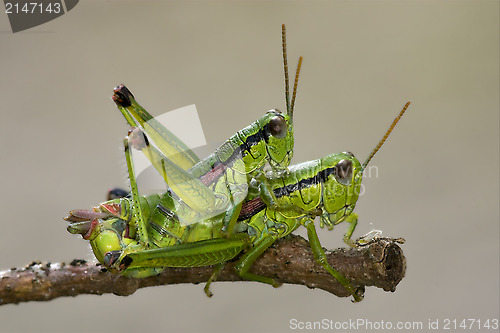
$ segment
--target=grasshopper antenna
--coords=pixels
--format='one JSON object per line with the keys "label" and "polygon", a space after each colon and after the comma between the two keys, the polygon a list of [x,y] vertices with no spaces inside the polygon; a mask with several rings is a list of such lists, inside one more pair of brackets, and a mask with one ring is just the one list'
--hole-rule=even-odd
{"label": "grasshopper antenna", "polygon": [[282,48],[283,56],[285,83],[285,95],[287,112],[290,116],[293,116],[289,113],[291,112],[290,107],[289,86],[288,67],[287,61],[286,42],[286,31],[285,24],[282,24]]}
{"label": "grasshopper antenna", "polygon": [[283,61],[284,65],[285,87],[285,94],[287,113],[292,121],[293,123],[293,112],[298,84],[299,75],[303,58],[301,56],[299,59],[296,72],[291,103],[290,104],[289,82],[288,67],[286,45],[286,31],[285,24],[282,24],[282,39]]}
{"label": "grasshopper antenna", "polygon": [[376,146],[363,164],[361,170],[362,171],[364,170],[370,161],[382,146],[398,122],[409,106],[411,102],[407,102],[403,109],[400,111],[399,115],[395,118],[393,122],[384,136],[380,141],[377,146]]}
{"label": "grasshopper antenna", "polygon": [[290,114],[290,117],[293,121],[293,113],[296,96],[297,89],[298,85],[299,75],[303,58],[301,57],[299,57],[294,84],[293,93],[290,109],[290,111],[286,111]]}

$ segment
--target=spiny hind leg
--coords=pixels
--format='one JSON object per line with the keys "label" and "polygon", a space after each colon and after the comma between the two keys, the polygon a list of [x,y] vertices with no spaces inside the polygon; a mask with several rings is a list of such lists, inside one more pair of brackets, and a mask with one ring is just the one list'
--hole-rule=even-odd
{"label": "spiny hind leg", "polygon": [[135,175],[134,168],[132,160],[132,155],[129,144],[129,137],[127,136],[124,140],[124,147],[126,159],[127,167],[131,190],[132,202],[132,210],[131,214],[133,214],[132,218],[135,217],[139,239],[139,244],[145,247],[149,247],[149,240],[147,232],[146,224],[143,217],[142,212],[140,205],[140,201],[137,183]]}
{"label": "spiny hind leg", "polygon": [[[199,267],[217,265],[224,263],[232,259],[251,243],[247,235],[243,234],[236,234],[231,239],[221,238],[217,238],[187,243],[183,243],[171,246],[143,250],[129,246],[123,251],[111,251],[106,253],[104,261],[106,265],[115,267],[125,275],[129,272],[140,272],[159,268],[162,269],[166,267]],[[210,284],[218,276],[215,271],[209,281],[208,288]]]}

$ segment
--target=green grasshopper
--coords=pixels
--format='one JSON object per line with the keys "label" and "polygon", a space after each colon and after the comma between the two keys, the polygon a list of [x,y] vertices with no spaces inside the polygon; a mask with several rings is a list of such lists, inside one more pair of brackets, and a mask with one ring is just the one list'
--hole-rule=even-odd
{"label": "green grasshopper", "polygon": [[[231,174],[228,181],[229,172],[217,170],[216,165],[222,165],[231,158],[221,159],[218,153],[229,149],[220,149],[209,159],[196,163],[197,157],[178,140],[170,134],[136,103],[131,93],[124,87],[117,88],[113,98],[129,123],[134,126],[140,125],[161,151],[153,147],[136,132],[130,133],[130,140],[143,142],[131,144],[144,151],[154,166],[173,190],[162,195],[139,196],[132,161],[129,140],[124,141],[127,163],[132,191],[132,199],[122,198],[103,203],[92,212],[74,210],[67,219],[71,223],[67,230],[73,233],[80,233],[89,240],[97,259],[112,270],[116,270],[127,276],[142,277],[158,274],[164,267],[191,267],[223,264],[246,249],[236,267],[240,275],[244,278],[278,286],[277,281],[249,273],[249,268],[258,256],[277,239],[285,236],[302,225],[306,226],[313,251],[318,261],[351,292],[357,301],[361,299],[357,292],[344,277],[327,264],[312,222],[315,216],[321,216],[321,227],[325,224],[330,228],[345,220],[352,223],[344,238],[352,246],[351,236],[356,224],[357,216],[351,213],[357,200],[363,170],[390,133],[397,120],[362,167],[352,154],[335,155],[294,167],[289,173],[283,172],[290,161],[293,147],[293,135],[291,117],[300,66],[299,61],[291,106],[289,102],[285,41],[285,33],[283,28],[283,42],[287,108],[289,117],[286,122],[289,131],[283,138],[292,143],[290,150],[283,149],[283,144],[266,141],[267,147],[279,154],[262,154],[246,162],[244,158],[232,160],[229,168]],[[267,205],[267,209],[247,208],[254,199],[259,199]],[[274,170],[266,176],[261,172],[266,159]],[[205,197],[213,197],[214,193],[223,197],[222,202],[206,202]],[[258,122],[254,129],[261,130],[270,123]],[[204,290],[210,296],[209,286],[216,276],[217,269]],[[253,136],[246,131],[242,131],[247,142]],[[304,195],[312,199],[307,205],[303,202]],[[248,193],[248,184],[257,191]],[[274,163],[284,160],[286,167]],[[247,178],[237,179],[235,172]],[[243,190],[239,192],[238,186],[242,186]],[[239,213],[242,206],[245,213]],[[279,134],[272,137],[281,139]]]}
{"label": "green grasshopper", "polygon": [[[105,254],[109,257],[103,261],[109,266],[115,267],[127,274],[138,272],[142,273],[151,268],[178,267],[194,267],[220,264],[229,261],[245,249],[248,251],[239,258],[235,267],[241,277],[248,280],[269,284],[275,287],[281,286],[276,280],[248,272],[252,264],[264,251],[278,239],[286,236],[302,225],[307,229],[309,242],[316,260],[352,294],[356,302],[362,300],[362,290],[356,290],[339,272],[329,265],[317,234],[314,223],[315,216],[319,216],[321,220],[321,227],[327,226],[330,231],[335,225],[345,221],[351,224],[344,236],[344,241],[352,247],[356,244],[351,238],[357,224],[358,216],[353,211],[359,195],[363,172],[370,161],[383,144],[409,105],[408,102],[390,126],[386,134],[362,165],[350,152],[329,155],[321,159],[307,162],[290,167],[289,173],[278,175],[269,171],[265,178],[266,186],[272,190],[265,195],[260,191],[252,192],[267,205],[254,207],[246,216],[241,215],[237,228],[239,232],[228,239],[223,238],[220,232],[222,222],[214,219],[208,229],[204,223],[194,224],[192,228],[183,231],[182,242],[174,246],[167,246],[128,254],[123,257],[121,250]],[[206,294],[210,296],[209,285],[215,278],[216,271],[205,287]],[[171,218],[169,228],[174,229],[178,222]],[[249,195],[245,205],[256,199]]]}
{"label": "green grasshopper", "polygon": [[[186,226],[182,225],[176,217],[175,199],[168,192],[163,197],[157,196],[141,197],[141,210],[151,229],[157,231],[156,247],[145,249],[139,245],[140,235],[135,234],[133,225],[138,222],[132,216],[133,210],[130,206],[130,200],[123,198],[102,204],[96,212],[87,212],[93,226],[84,237],[90,241],[97,258],[108,267],[128,276],[143,277],[157,274],[165,267],[193,267],[224,264],[246,249],[246,253],[240,257],[235,267],[242,278],[269,284],[276,287],[281,285],[273,279],[256,275],[249,272],[251,265],[272,243],[296,230],[301,224],[306,227],[310,244],[316,260],[354,296],[355,301],[360,301],[362,297],[341,274],[328,264],[314,226],[314,218],[320,215],[322,228],[325,224],[330,230],[337,224],[345,221],[351,224],[344,237],[345,243],[354,246],[351,237],[357,223],[357,215],[352,212],[359,196],[363,171],[384,142],[409,105],[408,102],[363,165],[350,153],[331,154],[322,159],[303,163],[290,168],[287,174],[268,173],[265,178],[267,193],[261,191],[259,182],[255,179],[251,187],[257,191],[250,191],[244,206],[258,199],[266,203],[243,213],[235,228],[236,232],[227,239],[222,231],[223,219],[219,216]],[[216,276],[217,268],[205,288],[205,292],[210,295],[209,286]],[[70,221],[77,216],[85,220],[85,213],[79,212]]]}
{"label": "green grasshopper", "polygon": [[[238,132],[207,158],[201,161],[189,148],[158,122],[143,108],[136,102],[134,97],[124,85],[115,88],[113,98],[123,116],[131,126],[141,127],[142,131],[134,131],[129,134],[130,144],[143,151],[168,185],[172,191],[163,196],[155,195],[143,197],[139,196],[128,140],[124,141],[128,169],[132,191],[132,199],[112,200],[102,204],[94,212],[72,211],[66,220],[73,222],[67,229],[73,233],[81,233],[87,239],[93,238],[97,229],[106,229],[109,221],[101,227],[97,219],[108,219],[112,216],[126,220],[127,236],[125,242],[137,236],[143,249],[153,246],[167,246],[180,242],[185,229],[175,230],[164,225],[164,213],[167,209],[175,213],[176,219],[186,225],[208,223],[213,219],[223,222],[222,233],[230,236],[238,217],[242,202],[246,197],[250,180],[262,176],[262,169],[267,161],[273,171],[279,174],[286,172],[293,154],[293,110],[302,58],[300,58],[296,73],[292,99],[290,104],[287,57],[286,52],[286,32],[283,24],[282,37],[287,115],[273,109],[246,128]],[[101,263],[104,259],[96,244],[111,244],[113,241],[98,241],[92,243],[98,259]],[[148,135],[158,148],[149,144],[149,140],[141,138],[143,130]],[[204,240],[205,236],[192,233],[191,240]],[[163,236],[165,229],[173,238],[167,242]],[[96,232],[102,238],[107,233]],[[147,222],[151,211],[152,215],[148,225]]]}

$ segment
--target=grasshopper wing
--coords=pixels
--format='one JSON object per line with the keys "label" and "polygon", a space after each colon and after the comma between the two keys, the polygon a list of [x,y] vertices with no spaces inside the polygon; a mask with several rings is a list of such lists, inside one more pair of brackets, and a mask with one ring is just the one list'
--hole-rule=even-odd
{"label": "grasshopper wing", "polygon": [[[114,99],[128,123],[137,127],[129,132],[129,145],[142,153],[154,168],[178,199],[176,213],[183,223],[188,224],[202,221],[227,212],[235,207],[243,201],[247,194],[248,190],[246,166],[243,162],[241,148],[230,141],[225,142],[216,152],[201,162],[188,146],[179,139],[160,122],[140,106],[126,87],[120,86],[115,89]],[[143,168],[137,168],[137,160],[141,160],[137,151],[133,153],[135,168],[140,170]],[[223,164],[219,159],[221,155],[225,156]],[[200,175],[200,167],[204,168]]]}

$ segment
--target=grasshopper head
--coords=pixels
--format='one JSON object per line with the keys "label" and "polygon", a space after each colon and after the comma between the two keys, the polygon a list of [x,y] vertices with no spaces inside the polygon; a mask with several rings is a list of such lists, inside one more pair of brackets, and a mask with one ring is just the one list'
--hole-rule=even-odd
{"label": "grasshopper head", "polygon": [[322,164],[329,167],[324,170],[323,175],[324,190],[323,197],[324,213],[321,218],[321,226],[326,224],[330,230],[334,225],[344,221],[345,218],[351,214],[359,197],[363,172],[371,160],[382,146],[398,122],[409,106],[410,102],[407,103],[394,120],[386,133],[362,165],[354,156],[352,153],[346,152],[339,154],[330,155],[322,159]]}
{"label": "grasshopper head", "polygon": [[293,156],[294,141],[292,120],[289,115],[283,114],[279,111],[274,109],[267,112],[265,116],[258,121],[264,137],[266,147],[267,159],[274,172],[279,174],[287,170],[287,168]]}
{"label": "grasshopper head", "polygon": [[323,177],[323,205],[324,213],[321,219],[321,225],[326,224],[330,230],[334,225],[343,221],[353,210],[360,194],[363,169],[361,164],[351,152],[344,152],[342,153],[329,155],[321,159],[321,163],[326,167],[319,177]]}

